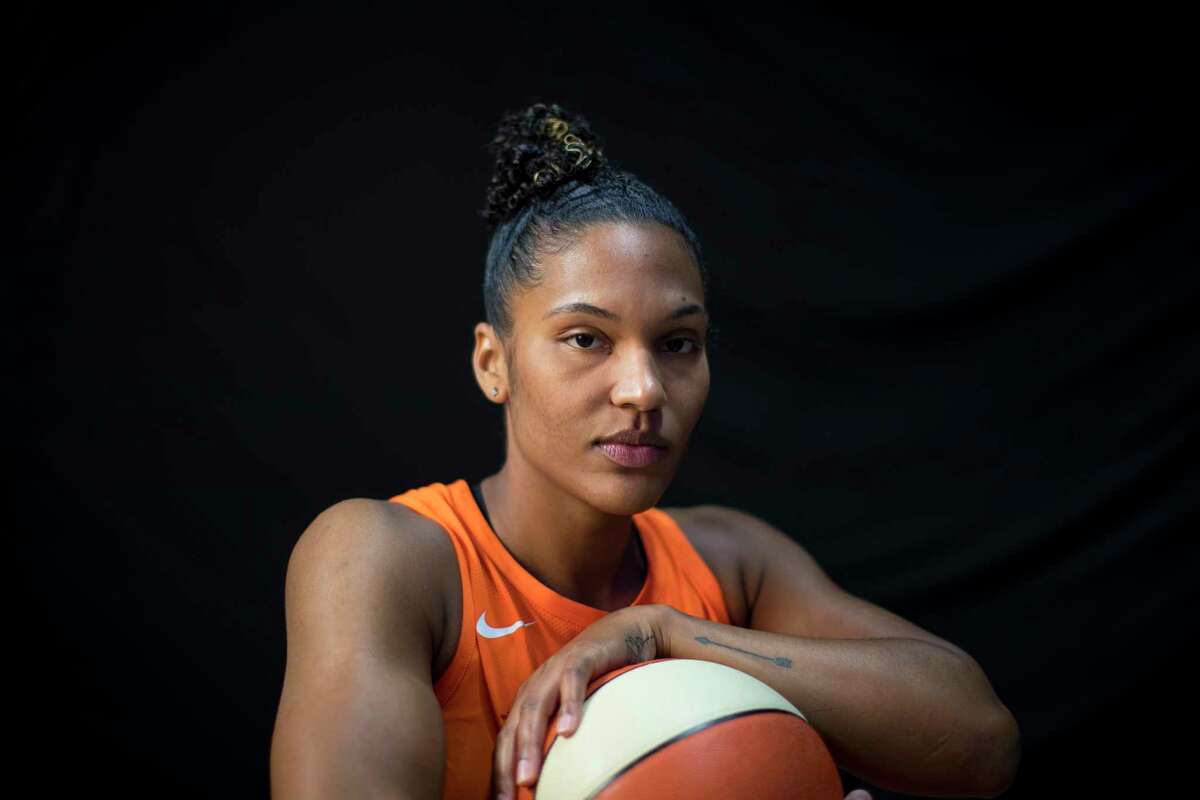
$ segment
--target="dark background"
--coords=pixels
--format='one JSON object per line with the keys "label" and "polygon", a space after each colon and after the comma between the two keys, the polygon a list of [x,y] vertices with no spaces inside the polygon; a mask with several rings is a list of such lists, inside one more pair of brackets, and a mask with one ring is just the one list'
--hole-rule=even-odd
{"label": "dark background", "polygon": [[495,6],[416,15],[385,5],[288,10],[27,7],[14,18],[16,142],[4,171],[15,247],[3,269],[14,464],[15,626],[15,772],[43,780],[50,795],[105,787],[171,796],[266,796],[269,743],[284,669],[283,578],[292,543],[320,509],[349,496],[385,498],[418,484],[486,476],[501,464],[501,416],[476,388],[469,361],[487,238],[479,210],[492,165],[484,148],[502,112],[541,98],[588,115],[610,155],[677,202],[705,244],[713,273],[713,390],[682,470],[660,505],[722,503],[753,511],[794,535],[843,586],[912,620],[974,654],[1021,725],[1025,756],[1009,798],[1137,796],[1194,788],[1195,665],[1184,655],[1197,644],[1197,410],[1200,358],[1194,95],[1191,48],[1170,19],[1152,31],[1048,29],[1033,19],[1003,33],[895,32],[889,20],[752,16],[737,20],[723,4],[669,7]]}

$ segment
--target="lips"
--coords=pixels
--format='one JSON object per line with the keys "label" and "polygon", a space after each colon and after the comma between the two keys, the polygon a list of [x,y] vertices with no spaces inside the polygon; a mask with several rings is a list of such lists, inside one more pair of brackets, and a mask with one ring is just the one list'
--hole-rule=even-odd
{"label": "lips", "polygon": [[603,442],[642,446],[647,445],[663,448],[669,447],[668,441],[653,431],[643,431],[635,429],[627,429],[608,436],[603,437],[598,441]]}
{"label": "lips", "polygon": [[610,441],[602,441],[596,445],[609,459],[624,467],[638,468],[648,466],[660,460],[666,452],[666,448],[650,445],[634,445]]}

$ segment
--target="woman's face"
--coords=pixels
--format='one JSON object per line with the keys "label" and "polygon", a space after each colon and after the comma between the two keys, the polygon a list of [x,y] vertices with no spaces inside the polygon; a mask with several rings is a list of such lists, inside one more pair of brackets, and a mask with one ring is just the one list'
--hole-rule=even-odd
{"label": "woman's face", "polygon": [[[659,224],[598,223],[588,227],[580,239],[561,252],[544,255],[538,262],[544,277],[538,286],[515,293],[511,362],[506,413],[511,458],[520,457],[566,491],[611,514],[632,514],[656,504],[675,474],[708,396],[710,379],[706,345],[707,316],[698,266],[679,234]],[[655,463],[634,467],[620,465],[597,446],[597,440],[631,428],[659,435],[668,445]]]}

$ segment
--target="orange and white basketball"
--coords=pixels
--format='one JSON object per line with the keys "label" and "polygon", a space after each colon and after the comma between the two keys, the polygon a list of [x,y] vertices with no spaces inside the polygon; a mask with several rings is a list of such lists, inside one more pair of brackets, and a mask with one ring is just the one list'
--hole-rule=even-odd
{"label": "orange and white basketball", "polygon": [[570,737],[557,736],[551,720],[542,767],[533,793],[519,786],[518,797],[554,800],[692,800],[754,797],[758,800],[843,800],[843,791],[837,767],[825,744],[800,711],[770,686],[740,670],[709,661],[665,658],[625,667],[594,679],[588,688],[579,725]]}

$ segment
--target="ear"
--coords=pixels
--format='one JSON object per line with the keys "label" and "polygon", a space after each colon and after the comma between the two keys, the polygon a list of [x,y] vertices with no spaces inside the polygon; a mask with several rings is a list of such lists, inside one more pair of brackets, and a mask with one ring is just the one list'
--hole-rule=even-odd
{"label": "ear", "polygon": [[505,353],[501,339],[489,323],[479,322],[474,328],[475,342],[472,363],[477,382],[487,399],[497,403],[504,403],[508,395],[507,378],[508,373]]}

